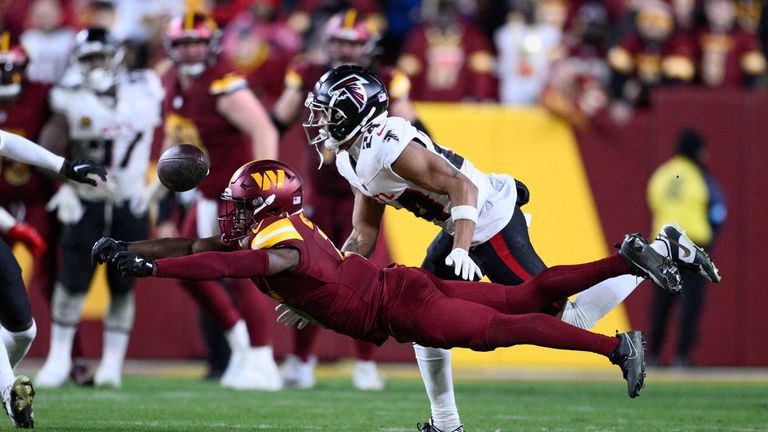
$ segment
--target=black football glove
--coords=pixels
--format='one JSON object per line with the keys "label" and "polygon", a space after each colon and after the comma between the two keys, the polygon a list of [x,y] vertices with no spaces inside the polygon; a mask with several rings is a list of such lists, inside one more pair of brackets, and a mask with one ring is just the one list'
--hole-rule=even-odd
{"label": "black football glove", "polygon": [[94,174],[101,178],[102,181],[106,181],[106,171],[103,166],[87,160],[77,160],[73,161],[65,160],[60,171],[60,173],[67,178],[80,183],[85,183],[96,187],[96,181],[93,179],[88,177],[89,174]]}
{"label": "black football glove", "polygon": [[112,261],[123,276],[144,277],[153,276],[155,268],[154,260],[143,258],[131,252],[123,251],[116,254]]}
{"label": "black football glove", "polygon": [[109,237],[103,237],[97,241],[92,248],[91,255],[91,261],[92,265],[100,264],[109,262],[114,258],[116,254],[127,250],[127,245],[125,242],[119,241]]}

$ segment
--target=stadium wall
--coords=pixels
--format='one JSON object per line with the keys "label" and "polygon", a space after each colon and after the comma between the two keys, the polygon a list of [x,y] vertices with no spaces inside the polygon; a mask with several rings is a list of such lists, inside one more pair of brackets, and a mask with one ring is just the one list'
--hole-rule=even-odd
{"label": "stadium wall", "polygon": [[[720,285],[711,286],[701,329],[702,339],[693,360],[706,366],[768,366],[768,347],[752,341],[768,340],[768,328],[762,325],[761,310],[768,301],[768,294],[761,284],[768,272],[760,248],[768,239],[761,213],[768,207],[768,195],[757,188],[768,183],[768,172],[762,168],[768,161],[764,140],[768,133],[768,125],[760,120],[768,117],[768,95],[734,92],[672,91],[659,93],[653,113],[639,113],[632,123],[622,128],[601,128],[574,135],[567,125],[538,109],[512,109],[495,106],[420,104],[416,107],[437,141],[472,160],[480,169],[490,172],[509,173],[528,184],[532,193],[531,203],[523,208],[532,215],[531,238],[548,265],[586,261],[604,256],[624,233],[638,231],[648,234],[650,218],[645,201],[645,183],[654,167],[673,154],[676,131],[685,125],[700,128],[710,143],[710,170],[721,180],[729,200],[729,217],[714,253],[725,279]],[[137,288],[138,301],[136,326],[129,350],[130,358],[196,358],[205,355],[197,327],[197,307],[174,281],[141,280]],[[516,347],[485,354],[462,350],[454,353],[455,363],[475,366],[487,364],[608,366],[597,356],[523,347]],[[388,209],[385,218],[387,238],[393,260],[417,266],[437,229],[404,213]],[[647,329],[651,286],[644,284],[623,305],[601,321],[595,330],[608,334],[631,327]],[[96,319],[103,316],[107,295],[103,283],[96,283],[89,298],[83,331],[87,356],[100,355],[101,326]],[[48,349],[49,313],[40,293],[32,291],[31,296],[40,331],[31,355],[42,356]],[[350,339],[324,332],[317,344],[320,359],[328,360],[352,355]],[[376,357],[384,361],[413,361],[412,350],[408,344],[387,343]],[[306,165],[299,155],[309,150],[299,138],[284,143],[282,150],[289,162],[303,170]],[[279,357],[291,347],[292,339],[286,329],[275,324],[275,351]]]}

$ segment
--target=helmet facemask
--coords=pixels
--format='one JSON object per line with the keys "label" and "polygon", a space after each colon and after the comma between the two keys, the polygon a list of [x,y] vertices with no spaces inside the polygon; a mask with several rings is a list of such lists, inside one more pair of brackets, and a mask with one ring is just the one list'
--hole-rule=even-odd
{"label": "helmet facemask", "polygon": [[97,92],[102,93],[109,91],[116,84],[118,74],[124,55],[123,49],[109,46],[99,43],[87,43],[76,50],[75,55],[76,63],[80,71],[85,86]]}
{"label": "helmet facemask", "polygon": [[329,150],[335,153],[338,152],[339,146],[349,139],[351,135],[344,136],[343,133],[346,128],[347,117],[343,111],[338,108],[320,103],[316,101],[312,93],[310,93],[305,101],[305,105],[310,111],[308,119],[303,124],[304,130],[309,144],[317,149],[317,145],[322,144]]}
{"label": "helmet facemask", "polygon": [[273,214],[269,212],[261,212],[275,201],[275,194],[270,195],[265,199],[260,195],[249,201],[243,199],[233,198],[231,189],[227,187],[220,197],[224,202],[224,213],[218,217],[222,235],[222,239],[225,243],[229,243],[240,240],[248,236],[254,224]]}

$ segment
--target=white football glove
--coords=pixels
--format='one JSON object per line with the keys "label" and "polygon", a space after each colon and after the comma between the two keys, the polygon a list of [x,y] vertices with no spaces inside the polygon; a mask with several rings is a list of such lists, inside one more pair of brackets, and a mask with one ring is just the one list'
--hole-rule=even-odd
{"label": "white football glove", "polygon": [[135,218],[139,218],[143,217],[146,213],[152,201],[151,191],[147,187],[143,187],[143,188],[132,195],[129,200],[129,209],[131,213]]}
{"label": "white football glove", "polygon": [[454,267],[456,276],[461,275],[462,279],[470,281],[475,280],[475,276],[480,280],[483,276],[481,270],[469,255],[467,251],[461,248],[454,248],[445,260],[445,265]]}
{"label": "white football glove", "polygon": [[286,327],[290,327],[294,325],[299,329],[303,329],[309,323],[308,319],[303,317],[297,313],[288,306],[284,304],[278,304],[275,308],[276,311],[281,313],[280,314],[275,322],[281,323],[282,322]]}
{"label": "white football glove", "polygon": [[85,210],[81,202],[74,189],[71,185],[64,183],[52,197],[46,205],[46,211],[52,211],[56,210],[58,220],[62,223],[66,225],[74,224],[80,221],[84,214]]}

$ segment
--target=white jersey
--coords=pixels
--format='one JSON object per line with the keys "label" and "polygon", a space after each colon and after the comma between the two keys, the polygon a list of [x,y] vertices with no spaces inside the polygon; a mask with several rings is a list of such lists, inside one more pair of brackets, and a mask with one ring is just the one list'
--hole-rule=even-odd
{"label": "white jersey", "polygon": [[68,122],[71,159],[88,159],[104,165],[108,174],[107,187],[76,186],[80,198],[98,201],[108,200],[118,202],[125,200],[143,190],[145,186],[154,131],[161,121],[161,103],[164,96],[164,91],[156,74],[149,70],[121,72],[118,78],[116,100],[107,96],[101,96],[80,85],[55,87],[51,92],[50,99],[52,111],[63,115]]}
{"label": "white jersey", "polygon": [[506,226],[513,214],[517,198],[516,184],[513,178],[507,175],[486,174],[475,168],[472,163],[448,149],[434,144],[427,135],[418,130],[406,120],[398,117],[384,117],[366,129],[355,144],[353,154],[359,152],[356,158],[347,151],[340,152],[336,159],[338,171],[348,180],[351,185],[369,197],[398,209],[404,208],[418,217],[433,222],[450,234],[454,235],[454,224],[450,218],[451,203],[448,195],[431,192],[403,179],[393,171],[392,165],[410,142],[414,141],[447,161],[473,182],[478,191],[477,203],[478,213],[477,226],[472,239],[472,247],[487,241]]}

